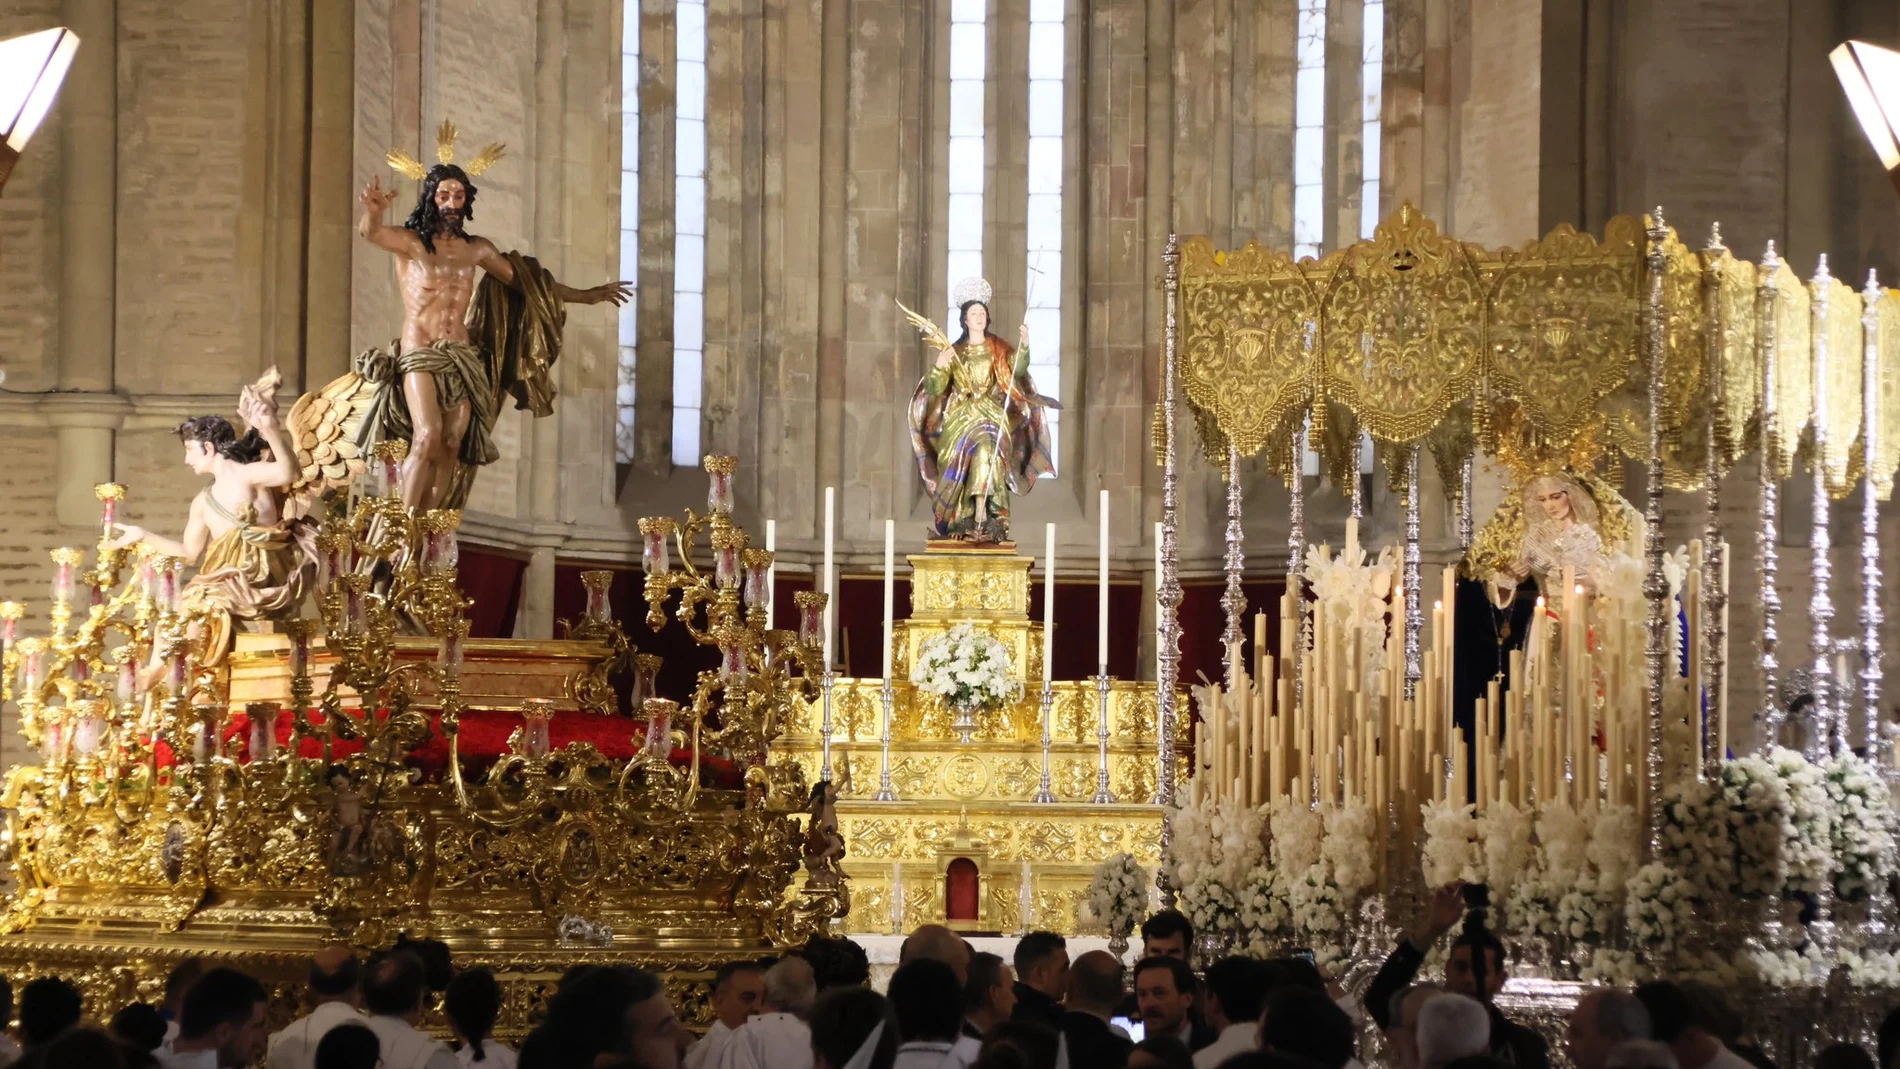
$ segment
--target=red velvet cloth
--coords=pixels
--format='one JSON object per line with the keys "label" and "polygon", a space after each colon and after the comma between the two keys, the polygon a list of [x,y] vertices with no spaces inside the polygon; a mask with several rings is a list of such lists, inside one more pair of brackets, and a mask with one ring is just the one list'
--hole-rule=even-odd
{"label": "red velvet cloth", "polygon": [[950,921],[978,921],[979,871],[974,862],[967,858],[955,858],[947,866],[945,878],[946,919]]}
{"label": "red velvet cloth", "polygon": [[[557,750],[573,742],[591,743],[609,759],[626,760],[644,743],[645,723],[625,718],[559,710],[549,723],[552,750]],[[471,709],[460,716],[459,749],[464,775],[477,774],[509,752],[508,738],[524,722],[517,712]],[[425,781],[439,781],[447,770],[449,746],[437,716],[432,718],[430,737],[409,752],[406,763],[421,772]],[[250,759],[248,715],[234,711],[228,718],[223,734],[224,752],[246,763]],[[737,788],[743,785],[743,768],[731,761],[702,753],[701,765],[706,771],[706,782],[716,786]],[[288,745],[294,719],[287,713],[279,715],[276,731],[278,746]],[[360,742],[338,739],[332,745],[332,756],[343,757],[362,751]],[[305,759],[322,757],[322,740],[304,739],[299,752]],[[689,767],[692,757],[690,749],[675,747],[668,758],[677,767]],[[162,768],[173,764],[173,754],[165,743],[158,744],[157,764]]]}
{"label": "red velvet cloth", "polygon": [[519,610],[527,561],[498,551],[484,549],[464,544],[459,549],[457,576],[459,588],[474,602],[468,612],[471,638],[512,638]]}
{"label": "red velvet cloth", "polygon": [[[1223,579],[1183,582],[1183,598],[1177,614],[1181,629],[1181,656],[1178,679],[1182,687],[1197,685],[1203,680],[1218,681],[1223,677],[1224,650],[1220,639],[1226,623],[1226,613],[1219,603],[1226,587]],[[1243,581],[1242,589],[1248,599],[1243,626],[1242,655],[1250,670],[1253,663],[1253,615],[1262,612],[1266,613],[1268,653],[1278,658],[1280,630],[1279,600],[1287,585],[1283,577]],[[1196,717],[1192,722],[1190,744],[1199,722]]]}

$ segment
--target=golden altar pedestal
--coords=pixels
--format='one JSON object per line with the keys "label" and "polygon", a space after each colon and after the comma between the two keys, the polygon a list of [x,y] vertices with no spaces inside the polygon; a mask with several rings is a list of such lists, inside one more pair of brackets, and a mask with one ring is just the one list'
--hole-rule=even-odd
{"label": "golden altar pedestal", "polygon": [[[1042,776],[1041,720],[1042,626],[1028,619],[1029,560],[1012,550],[936,546],[911,557],[912,617],[895,625],[889,773],[896,801],[876,801],[881,781],[882,680],[840,679],[831,692],[831,759],[854,904],[843,929],[855,933],[907,931],[925,922],[946,922],[946,868],[960,856],[974,862],[979,872],[979,917],[952,925],[963,929],[1006,932],[1032,927],[1073,935],[1084,925],[1082,904],[1095,865],[1118,852],[1130,852],[1151,869],[1158,862],[1162,810],[1153,803],[1158,763],[1156,693],[1152,682],[1111,681],[1107,694],[1110,805],[1092,802],[1099,781],[1101,696],[1095,679],[1054,682],[1048,769],[1054,803],[1035,803]],[[949,708],[908,683],[910,667],[924,642],[966,622],[1002,641],[1025,687],[1015,701],[980,715],[971,742],[960,742]],[[823,700],[796,703],[773,755],[796,757],[812,779],[823,767]],[[1022,916],[1025,862],[1033,906],[1027,926]],[[894,884],[903,886],[903,917],[893,918]],[[1175,745],[1184,748],[1187,736],[1185,718],[1177,722]]]}

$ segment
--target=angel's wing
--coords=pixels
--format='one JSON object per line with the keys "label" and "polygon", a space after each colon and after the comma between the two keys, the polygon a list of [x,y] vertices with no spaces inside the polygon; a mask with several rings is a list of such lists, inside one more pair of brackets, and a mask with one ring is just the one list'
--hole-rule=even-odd
{"label": "angel's wing", "polygon": [[345,487],[368,468],[358,443],[361,427],[376,386],[355,372],[348,372],[319,390],[299,397],[285,422],[296,456],[299,475],[287,490],[286,515],[304,515],[317,498],[330,490]]}
{"label": "angel's wing", "polygon": [[908,308],[900,302],[895,302],[912,326],[916,328],[923,340],[937,350],[948,348],[950,343],[941,330],[929,319]]}

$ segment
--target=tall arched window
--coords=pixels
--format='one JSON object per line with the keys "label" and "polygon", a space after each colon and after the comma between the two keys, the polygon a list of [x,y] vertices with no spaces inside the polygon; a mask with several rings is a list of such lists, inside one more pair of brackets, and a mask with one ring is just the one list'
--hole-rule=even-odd
{"label": "tall arched window", "polygon": [[[621,47],[622,73],[622,130],[619,279],[638,280],[638,200],[640,40],[637,0],[627,0]],[[630,463],[634,458],[635,373],[637,346],[637,301],[631,299],[618,309],[618,360],[616,400],[615,450],[617,463]]]}
{"label": "tall arched window", "polygon": [[676,12],[676,119],[673,414],[671,457],[674,465],[695,467],[700,464],[700,427],[703,356],[706,225],[706,159],[707,41],[705,0],[679,0]]}
{"label": "tall arched window", "polygon": [[1363,36],[1361,78],[1363,100],[1361,119],[1361,213],[1360,238],[1371,238],[1379,219],[1383,93],[1382,89],[1384,22],[1383,0],[1366,0],[1363,10]]}
{"label": "tall arched window", "polygon": [[[1028,65],[1028,147],[1026,235],[1026,321],[1031,335],[1030,368],[1037,391],[1059,401],[1061,394],[1064,137],[1066,0],[1031,0],[1029,12]],[[1060,460],[1059,411],[1046,411],[1052,460]]]}
{"label": "tall arched window", "polygon": [[[952,0],[950,15],[949,76],[948,225],[947,287],[951,294],[960,279],[983,275],[984,198],[986,171],[985,80],[986,68],[987,0]],[[952,298],[946,329],[953,342],[959,334],[958,311]]]}
{"label": "tall arched window", "polygon": [[1299,0],[1297,18],[1294,154],[1294,199],[1293,212],[1294,256],[1318,256],[1324,239],[1325,190],[1324,155],[1326,21],[1326,0]]}

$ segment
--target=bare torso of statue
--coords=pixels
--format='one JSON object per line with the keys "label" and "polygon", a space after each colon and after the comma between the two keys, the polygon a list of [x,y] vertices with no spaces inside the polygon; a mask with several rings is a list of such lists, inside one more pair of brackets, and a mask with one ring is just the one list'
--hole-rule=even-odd
{"label": "bare torso of statue", "polygon": [[[446,343],[468,344],[467,318],[481,269],[508,286],[516,286],[514,265],[490,240],[464,232],[476,192],[466,172],[445,163],[431,170],[424,180],[415,215],[401,227],[384,224],[383,215],[397,195],[374,178],[360,197],[365,209],[358,230],[365,239],[397,257],[397,276],[404,307],[400,350],[407,353]],[[457,472],[461,444],[470,427],[471,405],[467,396],[443,397],[435,373],[408,370],[402,374],[402,398],[413,428],[409,436],[409,454],[402,474],[401,497],[415,509],[435,508],[444,499]],[[624,303],[631,293],[628,282],[614,282],[579,291],[554,283],[556,299],[568,304]]]}
{"label": "bare torso of statue", "polygon": [[404,306],[402,342],[405,349],[418,349],[439,341],[468,341],[466,318],[474,291],[478,269],[489,256],[501,259],[495,246],[485,238],[438,235],[433,252],[422,248],[419,240],[412,254],[401,256],[398,261],[398,279]]}

